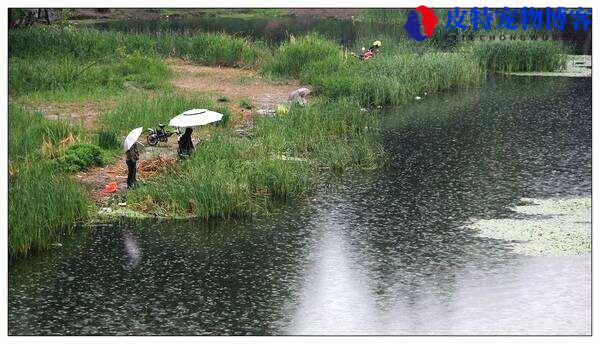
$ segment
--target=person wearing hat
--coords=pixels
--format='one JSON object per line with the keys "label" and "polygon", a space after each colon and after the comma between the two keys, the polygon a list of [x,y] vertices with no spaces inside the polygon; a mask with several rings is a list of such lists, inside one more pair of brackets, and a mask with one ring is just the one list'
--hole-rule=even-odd
{"label": "person wearing hat", "polygon": [[381,41],[377,40],[375,41],[374,41],[370,48],[361,55],[362,60],[366,60],[372,57],[377,53],[378,53],[381,46]]}

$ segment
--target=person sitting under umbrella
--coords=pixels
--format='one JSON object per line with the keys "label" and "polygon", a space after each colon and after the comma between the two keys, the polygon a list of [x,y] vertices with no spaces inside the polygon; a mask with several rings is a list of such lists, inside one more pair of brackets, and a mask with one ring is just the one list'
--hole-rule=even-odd
{"label": "person sitting under umbrella", "polygon": [[126,163],[128,168],[127,185],[128,188],[132,188],[136,182],[136,178],[137,162],[139,159],[139,153],[137,147],[139,143],[134,143],[126,152]]}
{"label": "person sitting under umbrella", "polygon": [[182,128],[186,128],[185,133],[179,137],[179,143],[178,154],[181,159],[188,157],[194,149],[191,136],[192,135],[193,127],[205,125],[219,121],[222,119],[223,115],[219,113],[205,109],[192,109],[184,112],[170,120],[169,125],[175,127]]}
{"label": "person sitting under umbrella", "polygon": [[179,142],[178,154],[181,159],[183,159],[190,156],[193,150],[194,150],[194,146],[192,140],[192,134],[193,130],[191,127],[187,127],[183,135],[179,137]]}

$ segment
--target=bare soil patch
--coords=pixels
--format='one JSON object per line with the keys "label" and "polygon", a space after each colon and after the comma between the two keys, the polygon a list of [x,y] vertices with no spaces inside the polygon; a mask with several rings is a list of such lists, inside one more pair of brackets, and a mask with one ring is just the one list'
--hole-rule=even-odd
{"label": "bare soil patch", "polygon": [[[125,161],[125,154],[121,154],[113,164],[108,165],[101,167],[95,167],[88,170],[77,173],[75,177],[90,190],[91,197],[99,204],[105,204],[114,194],[102,191],[106,185],[112,182],[116,182],[118,186],[118,192],[125,191],[128,171]],[[140,159],[137,165],[137,180],[143,182],[151,179],[157,174],[165,170],[177,160],[177,143],[175,138],[166,143],[161,143],[155,147],[148,147],[144,148],[140,155]]]}
{"label": "bare soil patch", "polygon": [[235,68],[197,66],[178,59],[169,59],[168,64],[178,75],[171,83],[176,87],[191,92],[196,92],[208,94],[216,101],[223,97],[229,99],[230,107],[242,111],[238,103],[242,100],[248,100],[256,111],[273,111],[277,105],[286,102],[290,93],[301,86],[297,81],[290,81],[282,83],[278,83],[265,79],[255,71]]}

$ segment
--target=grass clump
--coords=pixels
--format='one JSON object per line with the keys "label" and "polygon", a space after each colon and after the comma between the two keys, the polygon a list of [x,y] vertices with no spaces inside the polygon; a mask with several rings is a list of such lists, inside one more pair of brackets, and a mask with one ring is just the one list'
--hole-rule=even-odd
{"label": "grass clump", "polygon": [[313,85],[316,91],[326,97],[337,99],[349,97],[356,100],[363,106],[380,105],[401,105],[416,96],[454,88],[480,84],[486,73],[476,62],[462,54],[433,52],[420,54],[408,53],[382,53],[367,61],[362,61],[350,54],[345,53],[333,43],[317,36],[309,36],[286,43],[279,49],[272,62],[262,67],[265,74],[283,77],[297,77],[303,82]]}
{"label": "grass clump", "polygon": [[565,52],[563,45],[559,42],[551,41],[487,41],[473,44],[464,48],[470,52],[476,61],[477,61],[485,68],[492,71],[515,72],[531,72],[552,71],[563,69],[566,63]]}
{"label": "grass clump", "polygon": [[216,66],[245,67],[256,66],[266,56],[266,52],[258,46],[251,43],[244,38],[234,37],[224,33],[199,33],[190,38],[183,36],[176,37],[175,40],[183,41],[190,40],[188,44],[184,45],[178,44],[179,49],[179,53],[182,57],[186,58],[195,63],[203,65]]}
{"label": "grass clump", "polygon": [[345,100],[328,103],[317,103],[304,107],[294,105],[286,115],[256,119],[251,139],[239,138],[225,131],[217,132],[211,140],[199,144],[191,158],[174,167],[151,183],[143,185],[127,193],[128,203],[145,212],[183,216],[190,215],[202,218],[228,218],[249,216],[269,209],[276,200],[292,200],[302,198],[316,181],[317,170],[325,168],[340,171],[350,168],[373,168],[380,160],[382,152],[372,135],[367,123],[372,123],[372,119],[359,112],[355,102]]}
{"label": "grass clump", "polygon": [[116,134],[113,130],[101,129],[97,134],[97,138],[98,146],[103,149],[112,150],[120,148],[121,144],[119,139]]}
{"label": "grass clump", "polygon": [[45,119],[40,112],[33,112],[25,111],[21,108],[13,105],[9,105],[9,158],[11,162],[22,161],[31,158],[33,159],[41,154],[41,147],[45,146],[55,146],[59,145],[61,141],[71,136],[76,136],[80,134],[82,129],[71,125],[63,121],[52,121]]}
{"label": "grass clump", "polygon": [[269,55],[264,45],[259,43],[252,43],[244,38],[231,36],[224,33],[200,33],[192,35],[174,34],[125,33],[78,28],[46,26],[23,29],[13,29],[9,31],[9,87],[11,96],[36,96],[41,99],[79,99],[93,97],[108,97],[130,90],[171,90],[170,80],[172,73],[162,59],[166,57],[179,57],[195,63],[206,65],[241,67],[255,67]]}
{"label": "grass clump", "polygon": [[62,155],[58,156],[57,162],[61,169],[71,172],[87,170],[89,167],[96,166],[102,166],[104,162],[102,150],[97,146],[93,144],[77,142],[69,146]]}
{"label": "grass clump", "polygon": [[324,89],[325,93],[337,96],[336,92],[345,91],[365,105],[402,105],[417,96],[432,94],[446,90],[468,87],[479,84],[484,80],[485,71],[473,61],[463,55],[454,53],[443,53],[407,54],[392,56],[382,56],[378,59],[372,59],[369,64],[353,62],[347,69],[345,79],[351,81],[351,85],[343,85],[345,89],[335,84],[335,78],[326,78],[323,82],[319,81],[318,74],[312,74],[317,76],[316,82]]}
{"label": "grass clump", "polygon": [[253,107],[251,101],[248,99],[243,99],[239,101],[239,106],[244,109],[251,110]]}
{"label": "grass clump", "polygon": [[195,153],[183,163],[156,179],[154,184],[142,185],[127,194],[129,204],[135,204],[144,211],[181,215],[191,215],[203,218],[228,218],[250,216],[269,207],[273,199],[285,199],[292,196],[297,197],[306,191],[308,184],[306,168],[302,165],[289,163],[272,159],[266,151],[249,140],[238,138],[225,133],[220,133],[211,140],[196,147]]}
{"label": "grass clump", "polygon": [[272,76],[282,77],[299,78],[306,66],[317,62],[323,60],[341,59],[342,55],[342,50],[334,43],[315,34],[310,34],[282,44],[275,53],[275,57],[264,64],[262,68],[263,73]]}
{"label": "grass clump", "polygon": [[27,58],[38,57],[68,57],[81,60],[91,60],[113,56],[118,52],[129,54],[138,53],[144,56],[156,56],[165,57],[174,56],[184,58],[201,64],[239,67],[256,65],[266,57],[268,53],[263,45],[251,42],[245,38],[237,37],[223,33],[210,33],[202,32],[190,35],[167,33],[163,34],[135,33],[124,33],[112,31],[100,31],[92,29],[47,26],[22,29],[14,29],[9,31],[9,57]]}
{"label": "grass clump", "polygon": [[134,53],[121,56],[92,60],[81,60],[71,56],[53,57],[11,58],[9,65],[9,83],[10,93],[16,96],[38,94],[49,96],[55,95],[61,98],[68,98],[87,97],[97,95],[113,95],[124,91],[128,85],[144,89],[169,89],[168,81],[171,76],[171,71],[158,57],[144,56],[139,53]]}
{"label": "grass clump", "polygon": [[9,253],[11,257],[23,256],[31,252],[47,249],[59,238],[60,234],[71,230],[75,221],[85,217],[89,206],[89,201],[79,184],[67,176],[57,171],[52,164],[41,162],[34,162],[26,164],[18,164],[12,168],[12,172],[9,178],[8,229]]}
{"label": "grass clump", "polygon": [[272,118],[255,118],[255,125],[254,134],[274,155],[299,158],[311,161],[319,166],[339,171],[345,170],[349,168],[368,169],[375,168],[380,161],[382,153],[378,144],[374,138],[373,128],[377,127],[377,119],[360,111],[357,102],[346,98],[333,101],[318,101],[304,107],[297,105],[291,107],[289,112]]}
{"label": "grass clump", "polygon": [[51,147],[51,152],[59,152],[61,144],[72,141],[73,135],[80,135],[80,129],[63,122],[46,120],[40,112],[29,112],[13,105],[9,105],[9,184],[8,188],[9,228],[9,252],[11,256],[21,256],[33,251],[46,249],[56,240],[60,233],[70,230],[74,222],[86,216],[89,203],[87,197],[77,182],[60,172],[55,161],[45,158],[44,147]]}

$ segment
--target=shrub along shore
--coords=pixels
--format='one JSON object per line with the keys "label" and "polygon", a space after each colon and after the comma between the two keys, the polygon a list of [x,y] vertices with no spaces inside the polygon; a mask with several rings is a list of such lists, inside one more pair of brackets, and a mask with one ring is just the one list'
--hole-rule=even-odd
{"label": "shrub along shore", "polygon": [[[351,169],[376,169],[386,158],[376,136],[377,117],[360,109],[406,104],[416,97],[458,88],[475,87],[484,81],[486,73],[495,71],[544,70],[557,69],[564,65],[560,47],[552,42],[484,43],[458,47],[450,52],[431,48],[419,52],[407,51],[401,44],[384,46],[381,53],[369,61],[363,61],[333,42],[313,34],[294,38],[273,49],[264,43],[220,33],[180,34],[138,34],[55,27],[9,30],[9,143],[9,251],[15,257],[46,249],[78,221],[86,219],[97,210],[70,173],[108,162],[120,153],[120,139],[130,129],[139,125],[152,126],[183,110],[201,107],[213,108],[225,114],[225,122],[211,128],[211,137],[192,158],[172,166],[154,179],[127,193],[127,203],[133,210],[166,216],[193,216],[206,219],[249,216],[266,211],[277,202],[302,199],[310,190],[323,170],[341,172]],[[256,118],[249,138],[236,137],[228,126],[229,108],[217,106],[204,96],[184,94],[170,85],[172,74],[164,61],[168,57],[177,57],[199,65],[251,68],[270,78],[282,79],[293,78],[312,86],[316,96],[308,107],[293,106],[287,114]],[[42,114],[23,110],[23,103],[98,101],[116,101],[116,107],[101,114],[92,130],[44,118]]]}

